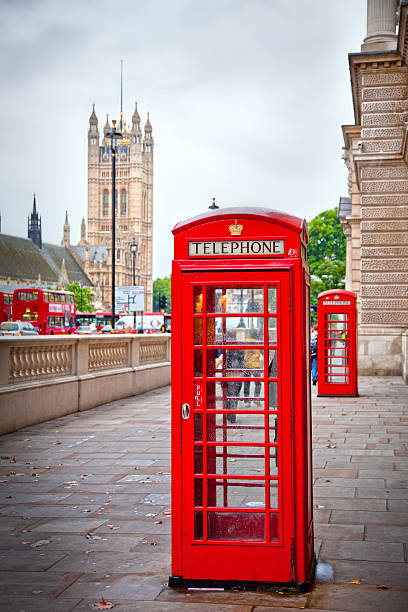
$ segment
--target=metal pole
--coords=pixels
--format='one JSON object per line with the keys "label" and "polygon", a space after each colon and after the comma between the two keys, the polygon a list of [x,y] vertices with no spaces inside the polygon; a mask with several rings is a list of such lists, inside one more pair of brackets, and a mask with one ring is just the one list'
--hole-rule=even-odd
{"label": "metal pole", "polygon": [[[135,270],[135,266],[136,252],[134,251],[132,252],[133,262],[133,284],[134,288],[136,284]],[[134,310],[134,330],[136,333],[136,310]]]}
{"label": "metal pole", "polygon": [[116,191],[116,147],[114,147],[114,141],[112,138],[111,142],[112,162],[112,317],[111,321],[112,329],[113,331],[115,328],[115,243],[116,239],[115,224]]}

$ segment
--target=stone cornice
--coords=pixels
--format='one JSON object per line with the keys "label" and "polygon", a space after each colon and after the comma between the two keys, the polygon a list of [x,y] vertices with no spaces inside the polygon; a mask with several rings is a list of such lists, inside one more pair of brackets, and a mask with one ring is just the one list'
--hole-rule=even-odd
{"label": "stone cornice", "polygon": [[356,125],[361,123],[361,90],[360,69],[375,69],[382,68],[387,69],[395,67],[399,68],[403,65],[408,66],[408,1],[401,4],[400,11],[397,49],[394,51],[385,51],[349,53],[349,62],[353,101]]}

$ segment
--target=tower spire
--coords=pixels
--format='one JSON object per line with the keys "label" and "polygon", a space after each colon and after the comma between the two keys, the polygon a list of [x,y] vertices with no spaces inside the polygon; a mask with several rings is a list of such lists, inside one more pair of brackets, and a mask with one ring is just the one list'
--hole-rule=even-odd
{"label": "tower spire", "polygon": [[119,128],[122,133],[123,129],[123,59],[120,60],[121,66],[121,71],[120,92],[120,128]]}

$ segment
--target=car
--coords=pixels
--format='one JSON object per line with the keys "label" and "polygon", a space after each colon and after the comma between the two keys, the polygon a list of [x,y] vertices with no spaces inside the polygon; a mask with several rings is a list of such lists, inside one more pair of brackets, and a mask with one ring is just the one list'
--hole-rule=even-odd
{"label": "car", "polygon": [[74,332],[74,334],[85,335],[92,335],[98,333],[96,329],[89,325],[82,325],[84,326],[79,326]]}
{"label": "car", "polygon": [[0,325],[0,336],[35,336],[39,335],[37,330],[31,323],[23,321],[11,321],[7,322],[2,322]]}
{"label": "car", "polygon": [[99,333],[105,334],[106,333],[112,333],[112,328],[111,324],[106,324],[108,325],[104,325],[99,331]]}

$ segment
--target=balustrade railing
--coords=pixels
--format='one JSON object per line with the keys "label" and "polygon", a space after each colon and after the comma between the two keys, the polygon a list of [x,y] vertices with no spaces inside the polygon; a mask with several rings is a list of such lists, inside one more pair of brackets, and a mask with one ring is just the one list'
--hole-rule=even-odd
{"label": "balustrade railing", "polygon": [[52,418],[87,409],[118,399],[170,384],[170,336],[166,334],[150,335],[126,335],[117,336],[73,336],[0,337],[0,434],[5,433]]}

